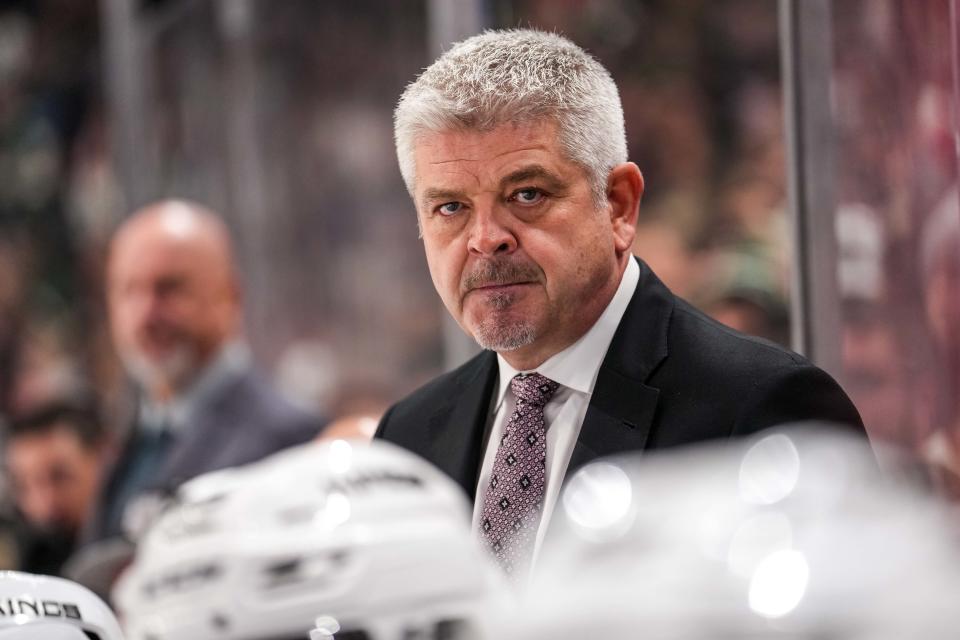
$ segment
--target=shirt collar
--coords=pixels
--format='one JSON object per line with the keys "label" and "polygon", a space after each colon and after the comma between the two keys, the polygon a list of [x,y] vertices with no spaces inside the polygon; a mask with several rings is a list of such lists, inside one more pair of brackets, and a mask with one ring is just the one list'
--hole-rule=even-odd
{"label": "shirt collar", "polygon": [[145,395],[140,405],[139,415],[141,424],[148,428],[162,429],[167,428],[178,430],[191,419],[200,406],[227,384],[250,367],[251,359],[249,348],[243,341],[233,341],[223,346],[217,354],[185,392],[163,404],[152,402]]}
{"label": "shirt collar", "polygon": [[[637,262],[630,258],[615,294],[595,324],[578,340],[562,351],[552,356],[535,370],[539,373],[563,386],[588,395],[592,394],[601,365],[618,326],[636,289],[639,280],[640,272]],[[511,381],[518,373],[531,373],[515,369],[498,353],[499,385],[495,408],[499,410]]]}

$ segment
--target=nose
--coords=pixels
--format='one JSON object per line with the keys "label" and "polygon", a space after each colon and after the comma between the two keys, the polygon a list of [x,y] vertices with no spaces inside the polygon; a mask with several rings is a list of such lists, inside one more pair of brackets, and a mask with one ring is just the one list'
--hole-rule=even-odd
{"label": "nose", "polygon": [[507,220],[508,213],[499,210],[495,207],[478,207],[472,219],[468,242],[468,249],[473,254],[486,257],[513,252],[517,247],[517,239]]}
{"label": "nose", "polygon": [[116,313],[121,314],[126,318],[128,323],[139,325],[143,324],[149,317],[155,313],[156,297],[149,288],[141,286],[132,287],[117,294],[111,301]]}

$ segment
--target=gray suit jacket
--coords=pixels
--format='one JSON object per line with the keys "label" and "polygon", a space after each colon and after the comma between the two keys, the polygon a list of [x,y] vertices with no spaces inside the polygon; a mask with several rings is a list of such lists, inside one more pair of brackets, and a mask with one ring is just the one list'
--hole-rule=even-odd
{"label": "gray suit jacket", "polygon": [[[114,466],[106,477],[96,511],[93,515],[85,540],[90,542],[122,534],[122,511],[132,497],[144,491],[170,492],[187,480],[206,472],[253,462],[276,451],[308,441],[319,433],[322,427],[321,420],[294,407],[282,397],[254,370],[248,370],[231,379],[208,395],[194,409],[188,422],[179,429],[175,440],[158,443],[155,437],[141,429],[132,429]],[[145,455],[151,459],[150,470],[144,473],[135,468]],[[131,493],[131,483],[137,486]]]}

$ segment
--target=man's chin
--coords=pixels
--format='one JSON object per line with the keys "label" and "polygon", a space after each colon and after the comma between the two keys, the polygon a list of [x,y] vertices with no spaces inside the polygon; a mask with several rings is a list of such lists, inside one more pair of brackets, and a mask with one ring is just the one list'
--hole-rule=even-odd
{"label": "man's chin", "polygon": [[481,348],[501,352],[509,352],[532,344],[537,338],[536,328],[531,323],[523,322],[505,322],[493,316],[483,319],[473,327],[471,333],[474,339]]}
{"label": "man's chin", "polygon": [[190,350],[182,348],[162,357],[148,357],[139,353],[128,353],[123,358],[124,365],[131,377],[140,385],[146,389],[151,389],[159,387],[179,388],[193,376],[196,360]]}

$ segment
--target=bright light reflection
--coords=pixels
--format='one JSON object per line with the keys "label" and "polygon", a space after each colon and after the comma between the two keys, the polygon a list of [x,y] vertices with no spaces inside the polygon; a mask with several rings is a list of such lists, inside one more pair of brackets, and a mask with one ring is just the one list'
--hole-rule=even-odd
{"label": "bright light reflection", "polygon": [[809,566],[803,554],[795,550],[781,550],[769,555],[757,567],[750,582],[748,600],[750,608],[757,614],[767,618],[779,618],[793,611],[800,603],[806,591],[809,578]]}
{"label": "bright light reflection", "polygon": [[315,619],[315,629],[310,631],[310,640],[326,640],[334,638],[334,636],[341,628],[339,623],[333,616],[321,616]]}
{"label": "bright light reflection", "polygon": [[800,468],[800,460],[796,447],[790,438],[782,434],[773,434],[762,439],[751,447],[742,460],[739,476],[739,485],[741,498],[748,503],[769,505],[784,499],[795,489],[799,478]]}
{"label": "bright light reflection", "polygon": [[570,483],[563,495],[563,505],[567,515],[572,522],[588,530],[600,530],[608,528],[621,522],[629,511],[632,498],[632,488],[630,480],[623,470],[610,463],[600,462],[589,465],[577,473]]}
{"label": "bright light reflection", "polygon": [[195,232],[198,227],[198,220],[195,212],[188,205],[175,201],[164,205],[161,220],[161,224],[165,231],[172,236],[179,237],[187,237]]}
{"label": "bright light reflection", "polygon": [[352,464],[353,456],[353,446],[346,440],[339,439],[332,442],[329,447],[329,452],[328,467],[332,473],[344,473],[349,470]]}
{"label": "bright light reflection", "polygon": [[727,564],[732,573],[747,578],[751,576],[761,561],[778,551],[790,549],[793,543],[793,534],[790,520],[783,514],[774,512],[762,514],[752,517],[740,526],[732,537],[727,554]]}
{"label": "bright light reflection", "polygon": [[333,528],[345,522],[350,518],[351,512],[351,507],[349,498],[345,495],[335,491],[328,496],[325,507],[317,513],[315,520],[316,524],[329,528]]}
{"label": "bright light reflection", "polygon": [[730,541],[735,534],[741,518],[739,511],[731,508],[726,504],[716,504],[705,508],[698,517],[697,524],[697,538],[701,552],[706,556],[717,561],[723,561],[728,557]]}

